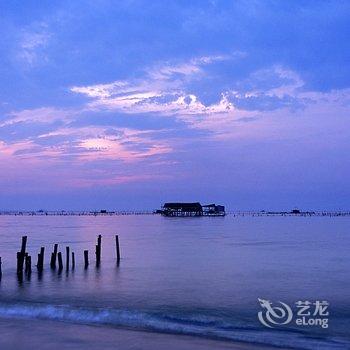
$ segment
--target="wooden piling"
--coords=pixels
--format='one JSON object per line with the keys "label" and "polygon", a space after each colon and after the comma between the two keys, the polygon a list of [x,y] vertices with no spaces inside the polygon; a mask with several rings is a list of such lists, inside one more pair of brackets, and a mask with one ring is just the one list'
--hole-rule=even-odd
{"label": "wooden piling", "polygon": [[43,247],[41,247],[40,252],[38,255],[37,268],[40,271],[42,271],[44,266],[44,254],[45,248]]}
{"label": "wooden piling", "polygon": [[20,273],[22,271],[23,267],[23,265],[21,265],[21,252],[17,252],[17,273]]}
{"label": "wooden piling", "polygon": [[28,272],[26,273],[30,274],[31,272],[31,256],[28,256]]}
{"label": "wooden piling", "polygon": [[98,237],[95,253],[96,255],[96,266],[99,266],[100,265],[101,257],[101,238],[102,238],[100,234]]}
{"label": "wooden piling", "polygon": [[22,236],[21,251],[19,252],[17,252],[17,273],[19,273],[23,272],[23,269],[25,257],[26,248],[27,240],[27,236]]}
{"label": "wooden piling", "polygon": [[70,270],[69,269],[69,263],[70,253],[70,249],[67,245],[66,250],[66,271]]}
{"label": "wooden piling", "polygon": [[72,270],[74,270],[75,266],[75,254],[76,253],[72,252]]}
{"label": "wooden piling", "polygon": [[41,267],[41,255],[42,254],[38,253],[37,258],[37,268],[39,271],[42,270]]}
{"label": "wooden piling", "polygon": [[31,256],[27,254],[26,256],[25,263],[25,272],[28,274],[32,273],[31,272]]}
{"label": "wooden piling", "polygon": [[57,268],[56,267],[57,252],[58,250],[58,244],[54,244],[54,250],[52,254],[51,255],[50,267],[53,269]]}
{"label": "wooden piling", "polygon": [[88,250],[84,250],[84,264],[85,268],[87,268],[89,264],[88,255]]}
{"label": "wooden piling", "polygon": [[23,254],[23,258],[26,251],[27,236],[22,236],[22,239],[21,252]]}
{"label": "wooden piling", "polygon": [[44,255],[45,247],[41,247],[40,251],[42,263],[42,267],[44,264]]}
{"label": "wooden piling", "polygon": [[26,253],[25,260],[25,273],[27,273],[28,269],[28,259],[29,255],[27,254]]}
{"label": "wooden piling", "polygon": [[43,247],[41,247],[40,252],[40,270],[43,270],[44,264],[44,252],[45,248]]}
{"label": "wooden piling", "polygon": [[119,239],[118,235],[115,236],[116,244],[116,248],[117,260],[118,265],[120,261],[120,250]]}
{"label": "wooden piling", "polygon": [[17,279],[19,284],[21,285],[23,282],[23,271],[22,271],[18,273],[17,274]]}
{"label": "wooden piling", "polygon": [[58,252],[58,267],[60,271],[63,269],[62,253],[60,252]]}
{"label": "wooden piling", "polygon": [[54,252],[51,253],[50,265],[51,269],[55,269],[55,265],[56,265],[55,263],[56,261]]}
{"label": "wooden piling", "polygon": [[2,259],[0,256],[0,281],[2,277]]}

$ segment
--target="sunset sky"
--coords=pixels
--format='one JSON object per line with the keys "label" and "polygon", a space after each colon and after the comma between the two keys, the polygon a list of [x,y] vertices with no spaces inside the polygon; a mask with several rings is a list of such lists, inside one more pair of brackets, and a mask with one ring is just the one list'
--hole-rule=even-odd
{"label": "sunset sky", "polygon": [[96,0],[92,1],[40,1],[1,1],[0,6],[0,209],[154,209],[165,201],[198,201],[224,203],[230,209],[350,209],[350,44],[350,1],[112,1]]}

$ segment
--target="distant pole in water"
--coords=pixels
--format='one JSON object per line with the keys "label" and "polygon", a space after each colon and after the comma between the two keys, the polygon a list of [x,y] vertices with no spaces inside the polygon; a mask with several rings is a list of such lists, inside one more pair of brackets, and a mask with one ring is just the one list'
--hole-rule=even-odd
{"label": "distant pole in water", "polygon": [[117,260],[118,265],[120,261],[120,250],[119,239],[118,235],[115,236],[116,244],[116,248]]}
{"label": "distant pole in water", "polygon": [[2,273],[2,259],[0,256],[0,279],[1,281]]}
{"label": "distant pole in water", "polygon": [[89,264],[88,255],[88,250],[84,250],[84,263],[85,269],[87,268]]}
{"label": "distant pole in water", "polygon": [[66,250],[66,271],[70,270],[69,269],[69,261],[70,253],[70,249],[67,245]]}
{"label": "distant pole in water", "polygon": [[72,270],[74,270],[75,266],[75,254],[76,253],[72,252]]}
{"label": "distant pole in water", "polygon": [[58,252],[58,266],[60,272],[63,268],[62,253],[60,252]]}
{"label": "distant pole in water", "polygon": [[95,248],[96,250],[95,249],[96,259],[96,266],[99,266],[100,265],[101,257],[101,235],[98,235],[98,237],[97,244]]}

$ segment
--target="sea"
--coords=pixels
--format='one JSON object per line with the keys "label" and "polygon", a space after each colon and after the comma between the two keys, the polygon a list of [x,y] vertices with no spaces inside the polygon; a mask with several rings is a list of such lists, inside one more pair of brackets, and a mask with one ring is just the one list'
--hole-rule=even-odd
{"label": "sea", "polygon": [[[247,215],[216,217],[169,218],[156,215],[41,216],[5,216],[0,216],[0,255],[2,259],[2,276],[0,284],[0,320],[10,320],[12,329],[25,320],[41,320],[45,332],[45,321],[48,325],[64,323],[88,325],[93,327],[114,328],[180,335],[190,335],[200,338],[297,349],[350,349],[350,217],[257,216]],[[28,235],[27,252],[32,258],[32,273],[18,276],[16,272],[16,254],[20,249],[22,235]],[[62,253],[64,266],[62,271],[50,269],[49,263],[55,242]],[[102,250],[100,267],[95,265],[95,247],[98,235],[102,235]],[[45,247],[44,271],[40,274],[35,266],[40,247]],[[67,245],[75,254],[75,268],[65,266]],[[121,260],[117,265],[115,235],[119,235]],[[89,250],[89,267],[84,267],[83,250]],[[13,335],[1,331],[0,326],[0,338]]]}

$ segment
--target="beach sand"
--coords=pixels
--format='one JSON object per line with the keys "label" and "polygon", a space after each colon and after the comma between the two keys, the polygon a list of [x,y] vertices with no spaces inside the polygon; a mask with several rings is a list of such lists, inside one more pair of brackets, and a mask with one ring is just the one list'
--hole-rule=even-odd
{"label": "beach sand", "polygon": [[236,350],[244,350],[271,349],[263,346],[236,342],[236,343],[221,341],[199,338],[192,336],[176,335],[112,328],[96,326],[80,325],[61,322],[41,320],[11,319],[0,319],[0,349],[5,350],[25,350],[31,349],[50,350],[63,349],[75,350],[79,349],[86,350],[106,349],[135,350],[155,350],[160,349],[175,350],[206,350],[210,349],[225,350],[233,349]]}

